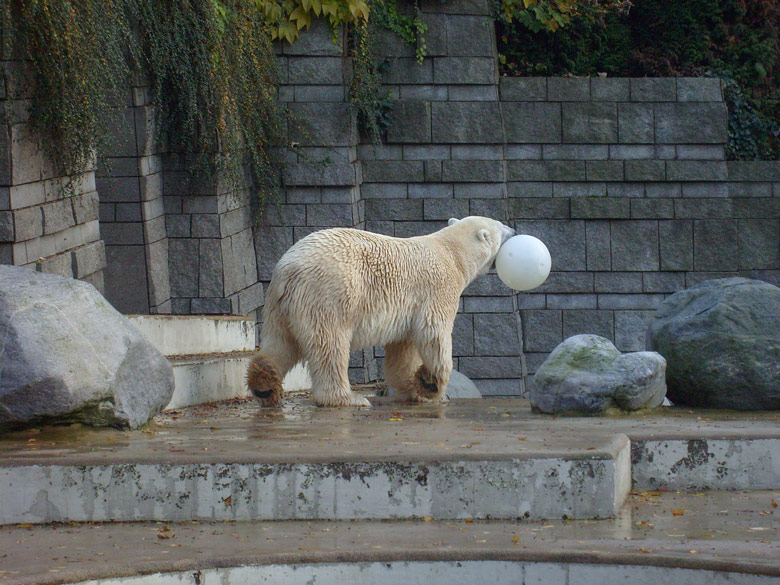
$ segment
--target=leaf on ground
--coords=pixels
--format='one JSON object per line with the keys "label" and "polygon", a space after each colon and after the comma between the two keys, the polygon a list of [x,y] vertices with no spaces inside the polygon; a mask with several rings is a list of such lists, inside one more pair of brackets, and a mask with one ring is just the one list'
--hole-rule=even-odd
{"label": "leaf on ground", "polygon": [[675,516],[683,516],[685,510],[683,509],[674,509],[671,513]]}

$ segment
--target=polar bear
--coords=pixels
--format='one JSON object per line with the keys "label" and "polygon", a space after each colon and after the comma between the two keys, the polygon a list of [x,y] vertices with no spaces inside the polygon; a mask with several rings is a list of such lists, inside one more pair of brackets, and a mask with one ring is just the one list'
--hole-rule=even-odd
{"label": "polar bear", "polygon": [[489,270],[502,243],[515,234],[512,228],[490,218],[474,216],[459,220],[452,217],[445,228],[426,236],[396,238],[355,229],[335,228],[311,233],[292,246],[277,263],[266,293],[260,348],[246,372],[248,388],[267,405],[279,405],[283,397],[282,379],[301,360],[307,363],[311,377],[314,403],[321,406],[371,406],[366,398],[352,391],[348,378],[349,351],[384,344],[386,382],[397,390],[397,398],[417,403],[442,398],[452,370],[452,331],[461,293],[475,278]]}

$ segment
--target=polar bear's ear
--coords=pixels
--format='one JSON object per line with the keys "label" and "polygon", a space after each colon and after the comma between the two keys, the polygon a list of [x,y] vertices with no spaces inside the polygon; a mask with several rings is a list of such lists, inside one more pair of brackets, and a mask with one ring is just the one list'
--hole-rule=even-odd
{"label": "polar bear's ear", "polygon": [[478,235],[479,239],[486,243],[489,243],[490,235],[490,231],[486,229],[483,229],[479,230]]}
{"label": "polar bear's ear", "polygon": [[460,221],[459,219],[455,218],[450,218],[448,221],[448,226],[451,226]]}

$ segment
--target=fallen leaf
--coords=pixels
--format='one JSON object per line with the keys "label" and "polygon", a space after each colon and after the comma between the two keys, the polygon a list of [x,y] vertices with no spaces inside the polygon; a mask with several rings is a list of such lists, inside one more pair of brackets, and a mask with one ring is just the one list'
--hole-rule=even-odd
{"label": "fallen leaf", "polygon": [[430,522],[432,521],[432,517],[428,516],[424,517],[423,516],[423,521],[426,522]]}
{"label": "fallen leaf", "polygon": [[778,503],[774,500],[771,500],[771,506],[772,508],[776,508],[778,507]]}
{"label": "fallen leaf", "polygon": [[684,509],[674,509],[672,513],[675,516],[683,516],[684,514]]}
{"label": "fallen leaf", "polygon": [[523,441],[527,440],[526,439],[526,437],[518,437],[518,440]]}
{"label": "fallen leaf", "polygon": [[652,549],[640,548],[639,547],[639,552],[643,553],[648,554],[653,552]]}
{"label": "fallen leaf", "polygon": [[694,549],[689,551],[690,554],[698,554],[698,551]]}
{"label": "fallen leaf", "polygon": [[403,421],[403,418],[397,417],[392,417],[388,419],[389,421],[396,422]]}
{"label": "fallen leaf", "polygon": [[520,539],[519,535],[514,535],[512,539],[513,544],[518,544],[520,540]]}
{"label": "fallen leaf", "polygon": [[465,521],[468,524],[473,523],[473,519],[469,518],[466,518]]}

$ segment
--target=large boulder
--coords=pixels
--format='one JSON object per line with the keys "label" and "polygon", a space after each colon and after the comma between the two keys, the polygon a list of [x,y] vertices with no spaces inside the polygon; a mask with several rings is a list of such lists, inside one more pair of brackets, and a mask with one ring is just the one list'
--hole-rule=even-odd
{"label": "large boulder", "polygon": [[618,408],[625,411],[653,408],[661,405],[666,393],[665,376],[666,362],[662,356],[654,352],[638,352],[623,354],[607,339],[596,335],[584,334],[570,337],[556,347],[536,372],[529,394],[532,407],[536,410],[545,413],[561,413],[595,415],[601,414],[611,408]]}
{"label": "large boulder", "polygon": [[167,359],[154,347],[88,283],[11,266],[0,266],[0,424],[57,419],[103,426],[138,427],[161,410],[169,401],[174,388],[173,371]]}
{"label": "large boulder", "polygon": [[780,410],[780,288],[765,282],[740,278],[729,278],[706,281],[670,296],[662,303],[649,327],[648,346],[662,354],[668,361],[667,381],[669,398],[673,403],[693,406],[747,410]]}

